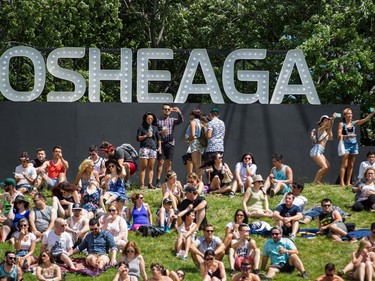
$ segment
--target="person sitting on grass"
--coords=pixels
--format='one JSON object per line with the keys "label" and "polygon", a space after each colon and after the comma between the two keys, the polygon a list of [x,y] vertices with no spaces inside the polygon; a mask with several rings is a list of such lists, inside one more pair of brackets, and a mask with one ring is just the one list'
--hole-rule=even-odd
{"label": "person sitting on grass", "polygon": [[346,226],[343,222],[340,214],[337,210],[333,210],[331,199],[326,198],[321,201],[322,211],[318,218],[318,222],[319,230],[316,234],[323,234],[328,236],[326,237],[332,238],[338,242],[343,242],[341,237],[345,237],[351,242],[357,242],[357,239],[348,234]]}
{"label": "person sitting on grass", "polygon": [[236,272],[236,270],[240,270],[242,261],[247,259],[251,263],[254,273],[259,273],[260,253],[259,247],[257,248],[255,240],[250,238],[250,228],[248,224],[244,223],[239,226],[239,238],[232,241],[231,247],[229,251],[229,261],[231,270],[230,271],[230,275],[233,276]]}
{"label": "person sitting on grass", "polygon": [[365,180],[357,185],[355,185],[352,189],[356,194],[355,198],[355,202],[352,207],[353,211],[355,211],[359,212],[365,210],[372,211],[370,212],[375,212],[375,182],[374,184],[375,176],[375,168],[371,167],[369,167],[364,171],[364,176]]}
{"label": "person sitting on grass", "polygon": [[[301,208],[302,211],[306,208],[308,200],[307,199],[307,198],[302,195],[301,194],[304,188],[304,183],[300,182],[293,182],[291,186],[292,187],[292,191],[291,191],[294,196],[293,204]],[[286,200],[287,193],[285,193],[279,204],[280,205],[285,203],[285,198]]]}
{"label": "person sitting on grass", "polygon": [[239,273],[235,274],[232,278],[232,281],[261,281],[260,277],[256,274],[251,273],[251,264],[249,260],[245,259],[243,259],[241,263],[240,270],[241,268],[241,273]]}
{"label": "person sitting on grass", "polygon": [[190,246],[191,256],[195,264],[203,264],[204,260],[205,251],[210,250],[214,251],[214,254],[217,260],[222,260],[225,253],[225,246],[219,237],[213,235],[214,233],[214,225],[209,224],[204,227],[204,236],[198,237],[192,245]]}
{"label": "person sitting on grass", "polygon": [[216,260],[215,257],[215,252],[212,250],[206,250],[204,254],[204,262],[200,264],[200,269],[203,279],[203,281],[226,281],[226,273],[224,265],[220,260]]}
{"label": "person sitting on grass", "polygon": [[166,233],[170,233],[171,229],[171,226],[173,222],[176,218],[173,207],[172,206],[172,201],[167,197],[163,199],[162,206],[158,211],[157,214],[157,224],[161,230],[165,231]]}
{"label": "person sitting on grass", "polygon": [[119,259],[120,262],[124,262],[128,264],[129,272],[128,274],[137,278],[139,281],[141,276],[143,281],[146,281],[147,277],[147,274],[145,268],[145,263],[142,255],[141,254],[140,250],[136,243],[134,241],[130,240],[125,246],[122,251],[121,255]]}
{"label": "person sitting on grass", "polygon": [[186,208],[185,210],[179,213],[177,217],[177,225],[178,237],[175,244],[176,257],[179,258],[180,256],[183,260],[187,260],[191,243],[195,240],[195,236],[198,228],[196,223],[194,222],[195,216],[194,212]]}
{"label": "person sitting on grass", "polygon": [[182,187],[181,182],[177,180],[177,174],[173,171],[168,171],[165,177],[168,180],[161,185],[163,199],[168,198],[170,199],[172,203],[173,209],[177,209],[177,206],[180,201],[182,194]]}
{"label": "person sitting on grass", "polygon": [[314,281],[344,281],[342,278],[336,275],[335,274],[335,265],[332,263],[327,263],[325,266],[325,275],[319,277]]}
{"label": "person sitting on grass", "polygon": [[232,239],[238,239],[240,235],[238,230],[240,225],[243,223],[248,224],[248,217],[245,211],[240,209],[237,209],[234,215],[234,220],[226,225],[226,235],[225,233],[224,243],[227,251],[230,249],[231,245]]}
{"label": "person sitting on grass", "polygon": [[299,229],[299,220],[303,218],[301,208],[293,204],[294,198],[293,193],[289,192],[286,196],[285,203],[278,206],[274,212],[274,218],[276,221],[277,225],[283,229],[284,235],[290,235],[290,238],[293,242]]}
{"label": "person sitting on grass", "polygon": [[166,269],[161,265],[157,263],[152,263],[150,267],[151,269],[152,277],[148,278],[147,281],[173,281],[170,277],[166,276],[167,274]]}
{"label": "person sitting on grass", "polygon": [[369,241],[363,240],[362,240],[359,245],[358,250],[352,253],[352,258],[351,262],[353,263],[354,269],[353,276],[355,281],[356,280],[360,281],[369,280],[373,280],[374,276],[374,267],[373,269],[374,254],[372,251],[372,245]]}
{"label": "person sitting on grass", "polygon": [[261,269],[265,271],[269,257],[271,260],[271,264],[268,269],[266,275],[260,273],[259,276],[262,280],[272,280],[277,273],[281,272],[285,272],[289,273],[293,272],[295,268],[300,271],[302,279],[308,279],[308,277],[302,262],[298,256],[299,252],[294,243],[290,239],[282,237],[283,232],[282,227],[276,226],[271,229],[271,238],[266,241],[263,247],[262,254],[262,258]]}
{"label": "person sitting on grass", "polygon": [[129,272],[129,266],[128,264],[124,262],[120,262],[117,267],[117,272],[115,276],[112,281],[138,281],[138,278],[134,276],[128,274]]}
{"label": "person sitting on grass", "polygon": [[41,251],[38,260],[38,265],[36,269],[36,275],[38,280],[41,281],[58,281],[62,280],[61,267],[56,264],[53,256],[51,252],[47,250],[43,250],[45,251]]}

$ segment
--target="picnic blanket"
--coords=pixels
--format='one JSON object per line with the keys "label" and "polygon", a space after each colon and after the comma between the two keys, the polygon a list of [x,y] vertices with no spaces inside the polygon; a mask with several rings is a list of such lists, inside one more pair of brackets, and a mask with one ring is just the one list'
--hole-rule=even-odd
{"label": "picnic blanket", "polygon": [[[367,229],[363,228],[365,229],[360,229],[349,232],[348,234],[357,239],[361,239],[362,238],[370,235],[370,229]],[[318,232],[320,230],[317,228],[304,228],[299,230],[299,233],[305,233],[314,234]],[[343,240],[347,240],[347,238],[346,237],[342,237]]]}

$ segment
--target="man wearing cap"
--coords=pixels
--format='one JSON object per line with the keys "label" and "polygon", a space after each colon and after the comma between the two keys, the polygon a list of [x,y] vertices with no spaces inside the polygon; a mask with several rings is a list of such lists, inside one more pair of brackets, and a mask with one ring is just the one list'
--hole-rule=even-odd
{"label": "man wearing cap", "polygon": [[[45,161],[42,166],[40,166],[37,170],[38,174],[42,173],[43,175],[43,179],[46,181],[49,188],[52,188],[58,185],[59,183],[67,181],[66,178],[66,171],[67,171],[69,167],[69,163],[63,158],[62,151],[62,147],[60,146],[55,146],[53,149],[52,158],[53,159],[49,161]],[[43,174],[44,173],[42,172],[47,172],[47,174]]]}
{"label": "man wearing cap", "polygon": [[285,272],[289,273],[293,272],[295,268],[301,272],[301,277],[304,279],[308,279],[308,277],[302,262],[298,256],[299,252],[293,242],[289,239],[282,237],[283,231],[281,227],[277,226],[271,229],[271,234],[272,238],[266,241],[263,247],[262,254],[262,258],[261,269],[266,271],[266,266],[270,257],[271,263],[266,275],[260,273],[259,275],[262,279],[271,280],[277,273],[281,272]]}
{"label": "man wearing cap", "polygon": [[241,273],[235,274],[232,278],[231,280],[234,281],[261,281],[260,277],[258,275],[251,273],[252,266],[251,265],[249,260],[245,259],[243,259],[240,266]]}
{"label": "man wearing cap", "polygon": [[206,136],[208,140],[207,149],[206,147],[205,154],[205,158],[207,162],[209,159],[213,159],[215,158],[211,158],[218,153],[218,152],[222,154],[224,153],[224,145],[225,129],[225,125],[223,121],[219,119],[219,112],[220,112],[218,108],[214,107],[215,108],[212,108],[209,115],[210,121],[207,126]]}
{"label": "man wearing cap", "polygon": [[181,212],[187,209],[192,210],[196,213],[195,222],[196,223],[198,228],[203,227],[207,224],[206,213],[207,203],[206,199],[202,196],[199,196],[198,193],[197,188],[193,186],[188,186],[184,188],[185,198],[178,206],[178,211]]}
{"label": "man wearing cap", "polygon": [[124,180],[125,187],[129,187],[129,179],[130,175],[132,175],[136,172],[137,168],[136,164],[128,151],[122,147],[121,146],[117,147],[107,141],[103,141],[101,145],[100,144],[100,148],[104,156],[108,158],[108,160],[113,160],[117,161],[119,165],[123,168],[123,173],[125,176],[125,182]]}
{"label": "man wearing cap", "polygon": [[173,222],[176,218],[173,207],[172,206],[172,202],[170,198],[167,197],[163,199],[163,202],[162,207],[158,210],[157,215],[157,224],[161,230],[165,231],[166,233],[170,233],[171,229],[171,226]]}
{"label": "man wearing cap", "polygon": [[5,192],[2,197],[0,203],[0,213],[2,213],[0,216],[0,221],[1,223],[5,221],[7,217],[6,215],[8,214],[11,208],[11,204],[18,195],[23,195],[22,193],[16,190],[16,181],[12,178],[7,178],[2,182],[0,183],[0,187],[1,185],[3,187]]}
{"label": "man wearing cap", "polygon": [[88,219],[84,216],[82,212],[82,208],[79,203],[75,203],[72,208],[72,214],[67,220],[67,226],[65,230],[71,234],[74,245],[73,244],[73,249],[82,242],[82,240],[85,235],[89,230]]}
{"label": "man wearing cap", "polygon": [[52,229],[53,229],[54,224],[57,217],[57,213],[56,209],[51,206],[46,206],[46,196],[42,193],[38,193],[34,195],[34,204],[36,206],[32,208],[29,215],[29,220],[31,229],[34,234],[38,239],[42,238],[43,233]]}
{"label": "man wearing cap", "polygon": [[277,225],[281,227],[283,230],[284,235],[290,235],[290,238],[293,242],[299,229],[299,222],[303,217],[301,208],[293,203],[294,199],[293,193],[289,192],[285,198],[285,203],[277,206],[276,210],[274,211],[274,215],[273,217],[276,221]]}
{"label": "man wearing cap", "polygon": [[54,258],[57,263],[62,263],[72,270],[77,270],[69,256],[73,251],[73,242],[71,237],[65,230],[67,224],[65,220],[61,218],[57,218],[55,221],[53,230],[46,231],[44,235],[43,234],[42,244],[40,252],[47,250],[51,252]]}
{"label": "man wearing cap", "polygon": [[[175,141],[174,136],[174,127],[179,124],[183,123],[183,115],[178,107],[173,107],[169,104],[163,104],[161,110],[162,116],[157,119],[157,124],[160,136],[161,136],[161,153],[157,155],[158,163],[156,185],[159,189],[161,186],[160,180],[163,169],[164,161],[166,165],[165,172],[172,170],[172,163],[174,152]],[[170,117],[171,112],[176,112],[178,116],[175,118]]]}

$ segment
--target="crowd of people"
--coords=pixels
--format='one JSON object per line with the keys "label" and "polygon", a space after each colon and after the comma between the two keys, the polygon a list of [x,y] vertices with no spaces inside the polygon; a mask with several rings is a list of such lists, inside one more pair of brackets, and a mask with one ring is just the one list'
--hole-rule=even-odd
{"label": "crowd of people", "polygon": [[[20,165],[15,168],[14,177],[5,179],[1,184],[4,189],[0,204],[1,239],[14,245],[14,251],[6,251],[4,261],[0,266],[0,279],[21,280],[23,272],[30,272],[34,266],[38,280],[63,280],[59,264],[63,264],[71,273],[78,270],[73,255],[85,252],[87,266],[96,270],[103,270],[109,266],[117,266],[117,273],[112,280],[184,280],[185,274],[182,269],[169,270],[157,262],[150,265],[152,277],[147,277],[145,260],[138,245],[128,237],[130,231],[143,235],[146,228],[156,226],[164,233],[176,232],[174,247],[176,257],[185,260],[189,260],[189,254],[204,280],[272,280],[278,272],[293,272],[296,268],[303,279],[309,279],[295,243],[300,226],[317,218],[318,228],[317,234],[322,234],[338,242],[358,242],[349,232],[343,218],[349,215],[337,206],[333,206],[331,198],[321,198],[319,205],[306,210],[307,198],[302,195],[304,184],[293,179],[293,168],[284,163],[282,154],[271,155],[273,166],[265,179],[257,172],[257,166],[253,153],[245,152],[234,168],[234,174],[224,159],[225,123],[219,119],[219,109],[214,107],[206,117],[197,107],[191,111],[185,137],[188,146],[185,157],[187,172],[186,179],[173,172],[174,128],[185,121],[178,107],[163,103],[159,119],[153,112],[146,112],[136,135],[141,148],[137,152],[129,143],[117,146],[105,140],[98,147],[92,144],[89,148],[89,156],[82,161],[72,184],[67,181],[68,162],[63,156],[62,146],[55,146],[52,151],[52,159],[48,161],[45,149],[37,148],[36,157],[33,161],[26,151],[19,155]],[[375,152],[368,152],[368,160],[361,163],[359,176],[354,185],[351,181],[355,157],[358,152],[355,129],[372,117],[374,113],[361,120],[353,121],[351,109],[345,109],[338,130],[338,137],[343,140],[345,148],[340,174],[340,186],[350,185],[356,194],[353,211],[375,211]],[[223,240],[215,235],[215,226],[207,222],[208,194],[220,196],[226,194],[232,199],[236,193],[243,194],[242,208],[235,211],[233,221],[227,224]],[[314,144],[309,156],[320,166],[314,180],[314,184],[321,184],[331,165],[324,156],[325,143],[333,138],[332,128],[337,114],[331,116],[323,115],[318,122],[318,129],[312,132],[311,138]],[[353,254],[351,262],[338,274],[342,275],[352,271],[355,280],[371,280],[373,275],[373,264],[375,256],[372,251],[375,234],[371,232],[371,236],[361,241],[358,250]],[[250,219],[272,218],[274,225],[270,230],[270,237],[260,249],[250,233]],[[144,189],[161,189],[160,205],[155,213],[146,202]],[[335,272],[335,266],[330,263],[325,266],[325,275],[316,280],[342,280]],[[130,177],[139,169],[140,186],[129,197]],[[271,207],[267,198],[282,195],[280,203]],[[222,259],[227,255],[230,267],[228,276]],[[41,244],[39,258],[35,257],[36,242]],[[46,196],[43,188],[52,194],[51,199]],[[33,198],[33,207],[29,206],[29,197]],[[203,230],[203,236],[198,236],[198,230]],[[375,222],[371,227],[375,232]],[[161,178],[164,170],[165,180]]]}

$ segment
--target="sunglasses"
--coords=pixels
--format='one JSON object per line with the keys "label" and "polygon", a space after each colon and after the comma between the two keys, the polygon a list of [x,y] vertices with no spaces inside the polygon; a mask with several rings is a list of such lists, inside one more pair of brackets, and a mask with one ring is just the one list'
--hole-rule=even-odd
{"label": "sunglasses", "polygon": [[48,257],[48,255],[44,254],[43,253],[42,257]]}
{"label": "sunglasses", "polygon": [[138,197],[138,199],[144,199],[144,197]]}
{"label": "sunglasses", "polygon": [[171,111],[171,109],[169,108],[163,108],[164,111]]}
{"label": "sunglasses", "polygon": [[243,217],[245,215],[241,214],[236,214],[236,216],[240,216]]}
{"label": "sunglasses", "polygon": [[90,231],[97,231],[99,229],[97,228],[90,228]]}
{"label": "sunglasses", "polygon": [[250,270],[250,266],[242,266],[239,268],[243,271],[245,271]]}
{"label": "sunglasses", "polygon": [[205,258],[206,261],[210,261],[214,260],[214,257],[209,257],[211,258]]}
{"label": "sunglasses", "polygon": [[130,253],[135,253],[135,251],[133,250],[128,250],[125,252]]}
{"label": "sunglasses", "polygon": [[110,209],[109,212],[116,212],[118,210],[114,209]]}
{"label": "sunglasses", "polygon": [[213,230],[205,230],[205,232],[212,233],[215,231]]}
{"label": "sunglasses", "polygon": [[108,165],[108,168],[114,168],[116,166],[114,165]]}
{"label": "sunglasses", "polygon": [[28,225],[26,224],[20,224],[20,227],[28,227]]}
{"label": "sunglasses", "polygon": [[8,256],[6,257],[10,260],[16,260],[16,257],[12,257]]}
{"label": "sunglasses", "polygon": [[248,157],[245,157],[244,160],[251,160],[253,158]]}
{"label": "sunglasses", "polygon": [[330,207],[332,205],[330,204],[327,204],[323,205],[323,207]]}
{"label": "sunglasses", "polygon": [[89,153],[90,156],[92,156],[96,155],[96,153]]}
{"label": "sunglasses", "polygon": [[271,233],[272,236],[277,236],[281,233]]}

